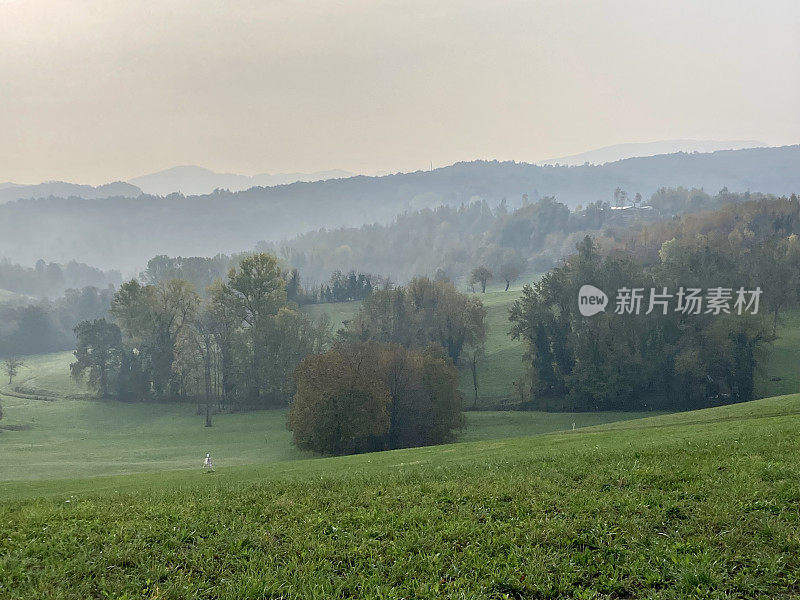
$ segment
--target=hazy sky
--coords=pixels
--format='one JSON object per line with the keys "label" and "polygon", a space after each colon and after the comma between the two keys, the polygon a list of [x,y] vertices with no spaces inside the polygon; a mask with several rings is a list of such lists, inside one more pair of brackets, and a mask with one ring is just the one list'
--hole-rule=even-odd
{"label": "hazy sky", "polygon": [[772,144],[800,143],[800,3],[796,0],[530,1],[413,1],[125,0],[0,0],[0,180],[27,183],[55,179],[98,184],[186,163],[246,174],[339,168],[357,172],[412,170],[480,157],[532,161],[618,143],[677,138],[710,139],[757,139]]}

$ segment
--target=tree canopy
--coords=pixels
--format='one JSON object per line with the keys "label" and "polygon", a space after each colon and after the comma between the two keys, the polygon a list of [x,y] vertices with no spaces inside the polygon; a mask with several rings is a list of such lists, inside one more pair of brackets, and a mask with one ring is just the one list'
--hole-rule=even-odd
{"label": "tree canopy", "polygon": [[455,434],[463,425],[457,371],[441,347],[433,344],[421,350],[410,350],[398,345],[372,342],[338,344],[325,354],[310,355],[301,362],[295,374],[297,390],[290,408],[289,427],[294,433],[294,443],[301,448],[329,454],[343,454],[444,443],[453,439]]}

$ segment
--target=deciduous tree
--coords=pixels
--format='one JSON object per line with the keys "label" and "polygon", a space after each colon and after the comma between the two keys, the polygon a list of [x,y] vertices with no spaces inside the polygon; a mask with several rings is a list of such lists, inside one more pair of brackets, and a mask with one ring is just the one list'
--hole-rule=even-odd
{"label": "deciduous tree", "polygon": [[21,360],[15,356],[7,356],[3,361],[3,368],[5,372],[9,379],[8,382],[10,386],[13,379],[17,374],[20,367],[25,363]]}
{"label": "deciduous tree", "polygon": [[482,293],[485,293],[487,284],[493,277],[493,273],[488,267],[481,265],[473,269],[471,273],[470,282],[474,284],[480,284]]}
{"label": "deciduous tree", "polygon": [[118,326],[103,319],[88,321],[83,321],[76,326],[74,330],[77,340],[77,345],[74,355],[77,360],[70,365],[71,375],[76,379],[81,379],[88,370],[90,385],[96,388],[101,397],[108,397],[110,390],[110,379],[118,374],[121,364],[123,349],[121,332]]}

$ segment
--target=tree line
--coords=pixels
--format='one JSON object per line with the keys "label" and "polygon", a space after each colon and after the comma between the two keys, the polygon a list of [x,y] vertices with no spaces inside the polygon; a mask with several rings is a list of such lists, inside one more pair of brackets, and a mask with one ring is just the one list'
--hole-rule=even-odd
{"label": "tree line", "polygon": [[[334,272],[327,285],[333,300],[364,299],[356,315],[335,337],[326,319],[314,323],[298,309],[312,295],[301,285],[299,268],[290,266],[295,255],[284,249],[282,261],[267,253],[198,259],[155,257],[144,277],[124,283],[110,301],[109,318],[88,320],[78,325],[74,376],[87,376],[100,394],[130,401],[194,401],[205,405],[209,420],[212,407],[244,410],[292,405],[290,421],[297,445],[329,453],[351,452],[415,444],[436,443],[450,438],[460,425],[453,414],[462,408],[456,379],[442,374],[442,389],[424,378],[435,362],[471,365],[477,395],[477,365],[486,336],[485,309],[477,298],[459,292],[441,267],[434,277],[414,277],[403,287],[375,281],[364,272]],[[553,230],[563,232],[575,223],[600,225],[602,234],[593,240],[585,236],[572,257],[526,289],[511,313],[512,334],[527,341],[528,378],[518,385],[521,404],[548,410],[596,410],[683,407],[752,398],[754,366],[772,334],[761,318],[670,315],[648,320],[605,312],[588,321],[577,314],[574,303],[579,286],[589,282],[605,290],[624,285],[651,288],[713,284],[732,287],[758,283],[752,273],[778,273],[781,284],[765,291],[765,302],[777,324],[779,310],[793,302],[798,214],[797,198],[775,198],[661,190],[663,198],[691,198],[692,210],[724,198],[738,203],[718,210],[655,222],[648,217],[611,227],[620,214],[599,203],[573,214],[550,198],[527,204],[501,218],[479,202],[459,215],[489,219],[491,238],[503,243],[481,246],[486,264],[493,255],[500,266],[472,276],[483,290],[490,277],[503,277],[507,286],[522,267],[513,260],[546,247]],[[434,434],[430,420],[412,427],[404,405],[431,415],[442,409]],[[398,392],[386,364],[404,364],[408,397]],[[328,388],[321,375],[339,370],[350,375],[330,377]],[[180,274],[209,285],[202,291]],[[414,433],[399,434],[408,426]]]}
{"label": "tree line", "polygon": [[344,453],[438,443],[452,439],[461,424],[462,398],[458,391],[458,374],[455,365],[465,350],[477,351],[485,342],[485,310],[479,300],[457,291],[452,283],[418,278],[405,287],[375,289],[363,302],[356,316],[334,338],[326,315],[314,323],[286,298],[292,275],[281,270],[275,257],[263,252],[243,258],[227,277],[212,284],[202,298],[186,280],[170,279],[147,285],[134,280],[124,283],[111,301],[110,319],[85,320],[76,326],[77,347],[71,369],[73,377],[87,379],[100,396],[132,401],[194,401],[205,406],[208,426],[214,409],[245,410],[291,406],[289,420],[297,446],[327,453]]}
{"label": "tree line", "polygon": [[33,268],[12,263],[5,258],[0,261],[0,289],[9,291],[20,295],[38,298],[55,298],[62,295],[69,289],[81,289],[85,287],[105,288],[109,286],[118,286],[122,279],[119,271],[105,271],[74,261],[63,264],[38,260]]}
{"label": "tree line", "polygon": [[[776,334],[781,310],[797,306],[800,295],[800,204],[796,196],[787,198],[762,198],[724,206],[720,209],[662,222],[631,233],[621,248],[603,253],[589,236],[578,245],[578,252],[534,284],[526,286],[511,312],[512,336],[526,341],[527,380],[518,387],[521,404],[545,410],[626,410],[696,408],[715,403],[752,400],[756,367]],[[667,291],[689,289],[760,290],[759,314],[741,314],[732,310],[733,296],[727,310],[696,313],[669,309],[664,315],[661,309],[650,314],[621,314],[611,308],[587,318],[578,312],[577,298],[580,287],[588,283],[610,294],[622,288]]]}
{"label": "tree line", "polygon": [[[796,167],[800,150],[795,146],[706,154],[678,154],[631,159],[610,164],[563,167],[492,161],[460,163],[435,170],[375,177],[363,177],[262,188],[232,193],[222,191],[189,198],[177,193],[164,197],[145,195],[134,198],[72,199],[48,198],[0,204],[0,255],[31,263],[41,256],[65,256],[104,268],[118,268],[127,272],[140,267],[152,254],[153,247],[169,255],[209,255],[223,248],[252,248],[260,239],[274,240],[321,228],[353,227],[365,223],[389,223],[399,213],[443,205],[457,206],[482,198],[494,206],[505,197],[514,208],[524,192],[534,201],[553,194],[570,207],[584,206],[599,199],[612,201],[611,192],[624,181],[632,198],[637,191],[647,197],[660,186],[675,186],[689,180],[714,191],[731,182],[745,182],[739,186],[780,193],[797,188],[799,178]],[[434,274],[436,268],[411,270],[407,277],[391,269],[354,263],[331,265],[316,274],[295,264],[310,280],[321,281],[335,269],[383,273],[402,283],[419,274]],[[575,242],[566,247],[569,254]]]}
{"label": "tree line", "polygon": [[[474,285],[481,291],[487,282],[493,281],[507,288],[521,273],[542,273],[573,252],[575,245],[586,235],[591,235],[602,249],[622,247],[629,232],[683,214],[713,209],[728,203],[735,203],[765,197],[758,194],[733,194],[723,188],[717,195],[711,195],[700,189],[660,188],[645,202],[631,192],[632,200],[624,206],[613,206],[622,200],[600,199],[571,211],[567,205],[547,196],[531,202],[526,194],[513,210],[504,199],[493,207],[487,201],[476,201],[458,206],[444,206],[407,212],[397,216],[393,222],[310,232],[280,243],[260,242],[256,250],[276,253],[289,266],[299,269],[309,281],[321,281],[331,272],[352,270],[364,273],[380,273],[402,283],[420,275],[449,279],[463,285]],[[618,198],[627,197],[626,191],[618,188]]]}
{"label": "tree line", "polygon": [[66,350],[74,347],[75,341],[73,329],[76,324],[83,320],[100,318],[106,315],[114,293],[113,288],[100,289],[91,286],[80,289],[68,289],[62,297],[51,300],[17,299],[0,304],[0,357],[45,353]]}
{"label": "tree line", "polygon": [[293,372],[300,360],[309,353],[321,351],[330,341],[332,333],[326,316],[314,323],[287,299],[285,277],[273,255],[253,254],[241,260],[237,267],[231,268],[225,280],[218,280],[209,287],[202,298],[191,283],[178,278],[145,284],[132,280],[123,284],[113,298],[109,312],[111,320],[99,319],[79,324],[76,328],[78,342],[72,372],[75,377],[87,376],[101,396],[112,396],[129,401],[197,401],[206,405],[238,410],[285,406],[294,392]]}

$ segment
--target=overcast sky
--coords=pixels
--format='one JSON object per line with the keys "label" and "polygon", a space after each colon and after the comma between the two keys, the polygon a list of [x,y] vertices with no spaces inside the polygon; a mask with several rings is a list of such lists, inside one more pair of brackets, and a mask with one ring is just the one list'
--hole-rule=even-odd
{"label": "overcast sky", "polygon": [[610,144],[668,139],[757,139],[774,145],[800,143],[800,4],[797,0],[529,1],[411,1],[127,0],[0,0],[0,181],[30,183],[53,179],[98,184],[186,163],[246,174],[341,168],[356,172],[413,170],[476,158],[535,160],[571,154]]}

